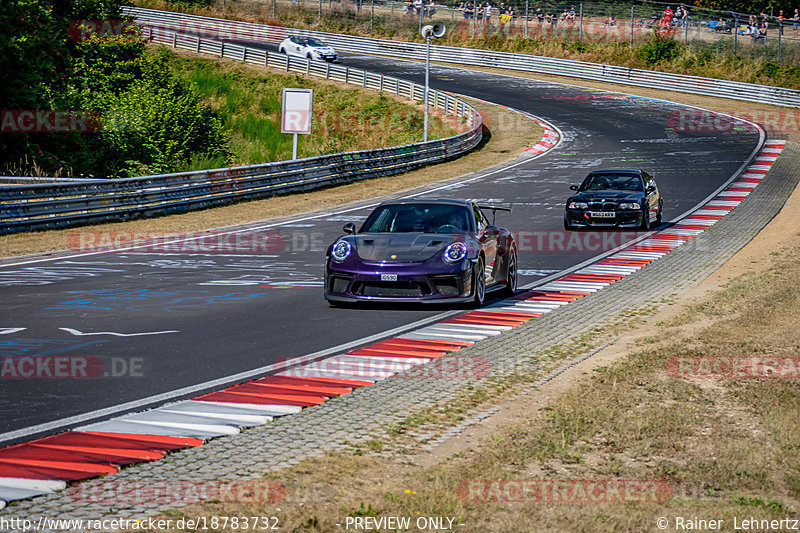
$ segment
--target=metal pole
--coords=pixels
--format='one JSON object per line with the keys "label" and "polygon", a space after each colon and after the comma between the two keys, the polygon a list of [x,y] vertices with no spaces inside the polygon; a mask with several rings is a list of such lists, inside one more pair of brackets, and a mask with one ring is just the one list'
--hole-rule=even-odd
{"label": "metal pole", "polygon": [[373,32],[374,16],[374,0],[371,0],[370,24],[370,28],[369,32],[371,33]]}
{"label": "metal pole", "polygon": [[778,23],[778,35],[777,58],[777,62],[781,62],[782,43],[783,25],[783,21],[779,20]]}
{"label": "metal pole", "polygon": [[293,146],[292,159],[295,160],[297,159],[298,141],[298,134],[294,132],[293,137]]}
{"label": "metal pole", "polygon": [[632,47],[634,40],[634,4],[633,0],[631,2],[631,18],[630,39],[630,43]]}
{"label": "metal pole", "polygon": [[274,20],[276,17],[276,0],[273,0],[272,7],[272,19]]}
{"label": "metal pole", "polygon": [[426,54],[425,75],[424,98],[424,127],[423,142],[428,142],[429,115],[428,107],[429,89],[430,54],[430,48],[432,37],[432,36],[426,36]]}
{"label": "metal pole", "polygon": [[[688,7],[684,5],[682,10],[684,14],[685,18],[681,23],[684,30],[684,44],[688,46],[689,19],[688,21]],[[643,31],[644,33],[644,28]]]}
{"label": "metal pole", "polygon": [[737,55],[738,41],[738,27],[739,29],[738,15],[734,15],[735,28],[734,29],[734,55]]}
{"label": "metal pole", "polygon": [[471,29],[471,38],[474,39],[475,37],[476,28],[477,12],[478,7],[477,4],[477,0],[473,0],[473,11]]}
{"label": "metal pole", "polygon": [[583,38],[583,2],[580,2],[579,7],[579,35],[581,41]]}
{"label": "metal pole", "polygon": [[525,5],[525,24],[523,34],[524,32],[524,36],[526,39],[528,35],[529,7],[529,0],[526,0]]}
{"label": "metal pole", "polygon": [[318,23],[321,22],[322,12],[322,0],[319,0],[318,7]]}

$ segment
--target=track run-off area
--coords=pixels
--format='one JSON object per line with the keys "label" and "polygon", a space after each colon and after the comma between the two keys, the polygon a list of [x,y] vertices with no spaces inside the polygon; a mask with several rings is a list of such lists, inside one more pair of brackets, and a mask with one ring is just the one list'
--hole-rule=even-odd
{"label": "track run-off area", "polygon": [[[115,238],[98,227],[74,228],[72,252],[44,258],[6,259],[0,267],[0,329],[2,396],[0,400],[0,446],[39,439],[20,448],[0,449],[0,478],[39,479],[26,487],[0,482],[0,500],[13,500],[59,489],[65,481],[112,473],[121,465],[157,459],[170,451],[290,414],[420,365],[496,335],[604,287],[686,243],[737,206],[762,179],[784,144],[767,140],[761,130],[745,121],[723,131],[699,127],[685,116],[701,116],[698,110],[659,100],[459,68],[433,66],[431,80],[433,87],[516,109],[540,118],[558,134],[558,145],[541,155],[526,154],[505,165],[413,192],[419,196],[469,199],[515,205],[512,214],[498,213],[497,224],[514,230],[519,246],[520,285],[525,286],[513,300],[491,299],[481,311],[426,306],[330,308],[321,296],[325,247],[342,233],[342,224],[361,221],[381,199],[349,206],[320,206],[320,211],[211,235],[206,238],[171,236],[149,246],[96,251],[91,247]],[[596,168],[643,168],[654,174],[664,198],[664,223],[649,234],[633,232],[564,232],[561,222],[570,187]],[[424,67],[414,62],[341,54],[344,64],[420,82]],[[139,412],[168,402],[177,402],[150,414]]]}

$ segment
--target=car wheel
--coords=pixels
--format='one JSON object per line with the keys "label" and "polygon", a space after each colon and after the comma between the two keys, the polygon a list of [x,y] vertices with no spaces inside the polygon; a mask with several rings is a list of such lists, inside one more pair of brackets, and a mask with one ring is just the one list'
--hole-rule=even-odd
{"label": "car wheel", "polygon": [[279,49],[279,53],[282,54],[286,55],[287,54],[286,50],[282,47],[280,48]]}
{"label": "car wheel", "polygon": [[656,223],[657,225],[661,225],[663,221],[663,202],[660,201],[659,204],[658,211],[656,219]]}
{"label": "car wheel", "polygon": [[313,59],[311,54],[309,52],[306,57],[307,57],[308,60],[312,60]]}
{"label": "car wheel", "polygon": [[507,296],[512,296],[515,294],[517,287],[518,276],[516,254],[516,250],[511,249],[508,261],[508,264],[506,280],[506,286],[503,293]]}
{"label": "car wheel", "polygon": [[481,257],[475,264],[473,272],[473,293],[472,306],[477,308],[482,306],[485,300],[486,286],[484,259]]}
{"label": "car wheel", "polygon": [[650,214],[649,205],[646,205],[644,210],[643,212],[643,216],[642,221],[640,227],[642,230],[647,231],[650,229]]}
{"label": "car wheel", "polygon": [[569,223],[566,217],[565,216],[563,223],[564,230],[569,231],[571,231],[573,228]]}

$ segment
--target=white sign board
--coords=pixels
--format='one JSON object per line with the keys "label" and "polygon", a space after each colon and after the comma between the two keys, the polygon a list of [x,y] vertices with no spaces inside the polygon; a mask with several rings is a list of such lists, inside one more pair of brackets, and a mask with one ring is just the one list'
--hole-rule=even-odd
{"label": "white sign board", "polygon": [[281,129],[281,133],[307,134],[311,134],[313,112],[312,114],[313,93],[313,89],[284,88],[282,98]]}

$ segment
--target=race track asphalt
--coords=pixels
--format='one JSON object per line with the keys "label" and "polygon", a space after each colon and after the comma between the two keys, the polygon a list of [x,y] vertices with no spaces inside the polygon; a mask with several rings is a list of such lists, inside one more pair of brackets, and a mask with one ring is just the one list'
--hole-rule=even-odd
{"label": "race track asphalt", "polygon": [[[321,295],[324,248],[340,234],[343,223],[362,220],[370,211],[367,207],[344,212],[333,206],[325,214],[293,219],[217,240],[220,251],[203,251],[212,240],[163,246],[153,249],[70,256],[44,260],[6,260],[0,269],[0,435],[145,398],[350,343],[436,315],[442,308],[330,308]],[[675,126],[683,106],[632,96],[451,67],[433,66],[431,81],[433,87],[495,102],[533,114],[554,124],[563,134],[562,144],[552,152],[482,178],[437,191],[432,196],[514,203],[513,214],[498,213],[497,223],[517,232],[522,285],[582,262],[600,252],[596,239],[561,249],[568,236],[562,230],[563,207],[570,184],[579,182],[591,169],[629,167],[653,171],[664,196],[665,221],[686,212],[729,179],[756,147],[760,136],[751,128],[705,132]],[[420,63],[342,54],[343,64],[421,82],[424,74]],[[76,227],[71,242],[78,246],[103,238],[101,229]],[[56,364],[65,375],[53,378],[14,376],[14,371],[57,372]],[[19,366],[27,356],[39,366]],[[79,378],[83,369],[95,377]],[[489,124],[495,130],[509,124]]]}

